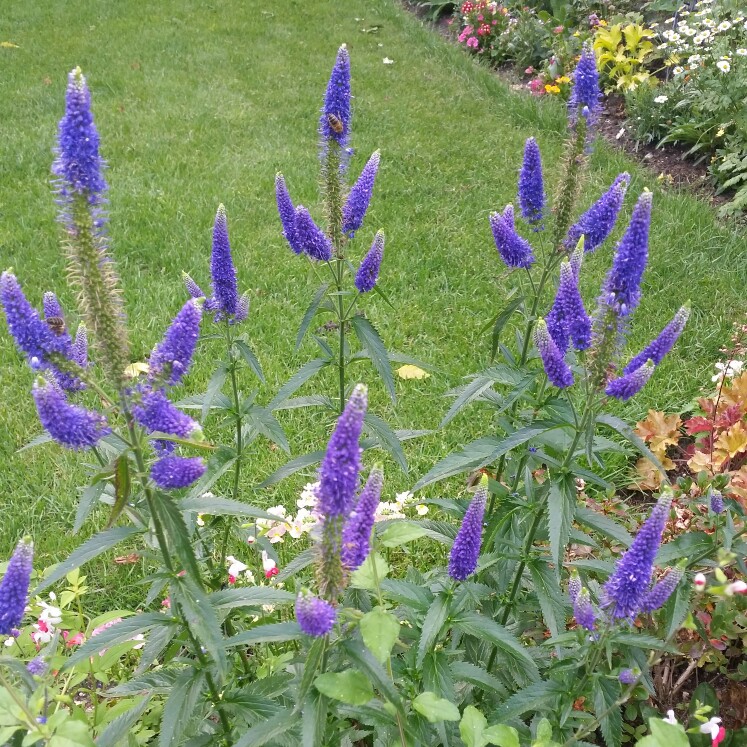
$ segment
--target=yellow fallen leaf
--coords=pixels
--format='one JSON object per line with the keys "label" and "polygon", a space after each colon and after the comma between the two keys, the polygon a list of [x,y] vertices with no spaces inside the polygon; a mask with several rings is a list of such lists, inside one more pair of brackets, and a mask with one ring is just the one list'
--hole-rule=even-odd
{"label": "yellow fallen leaf", "polygon": [[729,457],[733,457],[747,449],[747,433],[741,421],[732,426],[726,431],[721,433],[715,443],[717,448],[727,452]]}
{"label": "yellow fallen leaf", "polygon": [[149,371],[149,365],[144,362],[134,362],[128,366],[125,370],[124,375],[128,378],[137,378],[141,374],[147,374]]}
{"label": "yellow fallen leaf", "polygon": [[417,366],[410,364],[405,364],[395,371],[399,377],[406,380],[413,379],[423,379],[427,378],[431,375]]}
{"label": "yellow fallen leaf", "polygon": [[8,41],[4,41],[0,42],[0,47],[3,48],[19,48],[19,45],[13,43]]}

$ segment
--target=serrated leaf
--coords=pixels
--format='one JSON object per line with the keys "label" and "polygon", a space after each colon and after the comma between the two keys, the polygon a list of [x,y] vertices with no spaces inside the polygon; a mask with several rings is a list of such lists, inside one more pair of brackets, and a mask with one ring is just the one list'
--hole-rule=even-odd
{"label": "serrated leaf", "polygon": [[68,558],[57,565],[49,575],[43,579],[32,593],[32,597],[38,594],[43,590],[65,577],[67,573],[81,566],[92,559],[112,548],[123,541],[141,533],[140,529],[136,527],[116,527],[95,535],[78,547]]}
{"label": "serrated leaf", "polygon": [[283,589],[261,586],[251,586],[225,589],[211,593],[208,597],[208,601],[214,609],[227,610],[245,607],[255,607],[265,605],[280,605],[292,603],[296,600],[296,595]]}
{"label": "serrated leaf", "polygon": [[287,709],[283,709],[269,719],[258,724],[243,733],[242,737],[232,746],[235,747],[261,747],[267,744],[291,730],[296,728],[299,720],[300,716]]}
{"label": "serrated leaf", "polygon": [[370,553],[362,565],[351,574],[350,585],[354,588],[364,589],[375,591],[377,587],[377,583],[384,579],[388,574],[390,569],[389,565],[381,555],[377,553]]}
{"label": "serrated leaf", "polygon": [[284,430],[280,424],[272,414],[269,409],[255,405],[249,409],[246,415],[249,424],[268,439],[282,448],[288,454],[290,454],[290,448]]}
{"label": "serrated leaf", "polygon": [[555,565],[557,576],[560,572],[561,562],[567,545],[575,508],[575,495],[564,489],[558,483],[553,480],[550,485],[547,502],[548,508],[548,526],[552,559]]}
{"label": "serrated leaf", "polygon": [[201,422],[204,422],[210,410],[214,398],[219,394],[227,376],[228,370],[225,364],[220,364],[211,377],[202,402],[201,418]]}
{"label": "serrated leaf", "polygon": [[164,705],[159,734],[159,747],[170,747],[175,744],[179,744],[184,732],[190,721],[204,685],[204,672],[192,669],[188,669],[178,676],[169,697]]}
{"label": "serrated leaf", "polygon": [[260,643],[277,642],[282,642],[301,639],[303,634],[298,624],[294,621],[270,624],[257,626],[224,640],[224,647],[229,648],[241,645],[252,645]]}
{"label": "serrated leaf", "polygon": [[562,594],[556,575],[544,561],[529,561],[528,565],[534,588],[545,622],[553,637],[558,636],[565,620],[565,607]]}
{"label": "serrated leaf", "polygon": [[457,701],[452,673],[453,657],[449,656],[443,651],[433,651],[426,655],[422,669],[422,682],[425,689],[453,702]]}
{"label": "serrated leaf", "polygon": [[129,459],[126,454],[122,454],[116,459],[114,470],[114,495],[115,499],[108,522],[107,521],[106,529],[112,528],[128,501],[131,491],[131,483]]}
{"label": "serrated leaf", "polygon": [[388,660],[399,635],[400,627],[398,620],[390,613],[381,608],[377,607],[363,616],[359,624],[362,638],[364,643],[378,661],[383,664]]}
{"label": "serrated leaf", "polygon": [[301,552],[282,568],[276,579],[277,583],[282,582],[293,576],[299,571],[304,569],[313,563],[316,557],[315,549],[312,547]]}
{"label": "serrated leaf", "polygon": [[327,641],[326,637],[317,637],[310,647],[304,661],[303,671],[296,695],[296,712],[300,710],[301,706],[304,702],[315,677],[317,671],[324,657]]}
{"label": "serrated leaf", "polygon": [[330,285],[329,283],[325,283],[318,288],[307,309],[302,320],[296,337],[295,348],[295,352],[298,351],[311,322],[316,314],[320,304],[326,292]]}
{"label": "serrated leaf", "polygon": [[47,743],[47,747],[96,747],[91,737],[87,723],[71,718],[67,718],[60,725]]}
{"label": "serrated leaf", "polygon": [[638,741],[636,747],[689,747],[690,743],[683,726],[679,724],[671,724],[659,719],[653,718],[649,720],[649,724],[652,734],[644,737]]}
{"label": "serrated leaf", "polygon": [[98,737],[96,741],[96,747],[115,747],[119,742],[125,738],[147,707],[150,701],[150,694],[137,702],[128,710],[111,721],[103,732]]}
{"label": "serrated leaf", "polygon": [[77,534],[80,530],[95,504],[99,499],[106,487],[106,483],[102,480],[89,485],[81,494],[76,511],[73,529],[73,533]]}
{"label": "serrated leaf", "polygon": [[234,344],[239,351],[242,357],[258,378],[261,383],[266,383],[262,369],[259,361],[250,346],[244,340],[235,340]]}
{"label": "serrated leaf", "polygon": [[19,448],[16,452],[20,454],[22,452],[53,441],[54,439],[45,431],[32,439],[23,446]]}
{"label": "serrated leaf", "polygon": [[185,498],[177,503],[180,512],[193,512],[216,516],[231,515],[265,519],[277,521],[278,517],[252,505],[229,499],[203,494],[198,496]]}
{"label": "serrated leaf", "polygon": [[161,493],[152,504],[154,512],[161,523],[171,549],[178,559],[180,566],[178,570],[186,570],[191,577],[197,579],[201,578],[200,569],[190,539],[190,534],[185,522],[183,514],[176,502],[169,496]]}
{"label": "serrated leaf", "polygon": [[446,620],[448,613],[448,601],[446,597],[439,595],[434,599],[429,608],[422,625],[416,660],[416,666],[421,667],[423,663],[425,656],[432,648]]}
{"label": "serrated leaf", "polygon": [[499,345],[501,332],[510,318],[517,309],[521,306],[524,301],[524,297],[520,296],[512,300],[497,316],[493,325],[493,329],[491,335],[491,362],[495,359]]}
{"label": "serrated leaf", "polygon": [[364,316],[352,316],[351,322],[353,329],[361,344],[369,353],[372,364],[382,379],[392,401],[396,403],[396,394],[389,356],[377,330]]}
{"label": "serrated leaf", "polygon": [[396,434],[384,420],[367,411],[364,418],[364,425],[371,431],[373,436],[378,440],[383,448],[390,453],[406,476],[408,473],[408,465],[399,439]]}
{"label": "serrated leaf", "polygon": [[380,543],[385,547],[391,548],[399,546],[415,540],[426,535],[428,530],[416,523],[404,521],[395,521],[388,524],[378,536]]}
{"label": "serrated leaf", "polygon": [[632,544],[633,539],[629,532],[624,527],[605,515],[583,506],[577,506],[575,516],[576,521],[601,533],[605,536],[628,547]]}
{"label": "serrated leaf", "polygon": [[609,747],[620,747],[622,734],[622,716],[620,707],[612,707],[620,694],[620,684],[618,680],[612,680],[599,676],[593,686],[595,715],[600,719],[600,726],[605,743]]}
{"label": "serrated leaf", "polygon": [[428,609],[433,599],[433,595],[428,589],[410,582],[393,579],[385,579],[381,581],[381,588],[387,598],[395,601],[401,604],[405,604],[424,611]]}
{"label": "serrated leaf", "polygon": [[486,691],[490,691],[501,697],[505,697],[506,693],[506,688],[498,679],[479,666],[466,662],[455,661],[450,664],[451,672],[455,680],[467,682]]}
{"label": "serrated leaf", "polygon": [[647,447],[645,443],[626,422],[614,416],[604,413],[596,417],[596,422],[606,425],[614,430],[636,447],[641,454],[652,462],[662,475],[662,479],[667,483],[669,482],[666,471],[661,462],[651,450]]}
{"label": "serrated leaf", "polygon": [[331,699],[352,705],[365,705],[375,696],[371,684],[364,674],[357,670],[352,669],[337,673],[330,672],[317,676],[313,683],[317,690]]}
{"label": "serrated leaf", "polygon": [[383,697],[396,707],[400,714],[404,715],[404,711],[398,691],[382,666],[362,643],[356,640],[347,639],[343,641],[342,646],[352,663],[362,670],[379,693]]}
{"label": "serrated leaf", "polygon": [[231,448],[224,446],[220,446],[213,454],[208,461],[205,472],[198,482],[192,487],[187,497],[189,499],[196,498],[209,490],[216,481],[232,467],[236,459],[236,452]]}
{"label": "serrated leaf", "polygon": [[491,388],[494,383],[492,379],[487,379],[482,376],[478,376],[463,388],[440,423],[438,428],[442,428],[450,422],[460,411],[470,403],[481,396],[486,390]]}
{"label": "serrated leaf", "polygon": [[515,693],[500,705],[494,715],[500,721],[505,721],[528,712],[540,714],[546,710],[554,708],[559,696],[567,694],[567,688],[554,681],[539,681],[531,684]]}
{"label": "serrated leaf", "polygon": [[426,691],[422,693],[415,698],[412,703],[413,709],[419,713],[431,723],[436,723],[444,721],[460,721],[460,716],[459,709],[447,699],[439,697],[435,693]]}
{"label": "serrated leaf", "polygon": [[301,712],[303,717],[302,726],[302,743],[301,747],[315,747],[324,743],[324,737],[327,724],[328,698],[319,692],[312,690],[307,695]]}
{"label": "serrated leaf", "polygon": [[310,361],[305,364],[282,386],[273,399],[267,406],[270,411],[274,410],[311,378],[330,363],[329,359],[318,358]]}

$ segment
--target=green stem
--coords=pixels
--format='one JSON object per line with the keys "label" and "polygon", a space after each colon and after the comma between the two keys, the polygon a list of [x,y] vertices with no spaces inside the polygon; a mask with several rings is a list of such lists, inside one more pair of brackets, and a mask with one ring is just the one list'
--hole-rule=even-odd
{"label": "green stem", "polygon": [[339,359],[338,363],[339,371],[339,411],[341,415],[345,406],[345,393],[346,387],[345,364],[345,328],[346,320],[345,320],[343,295],[341,295],[342,287],[342,274],[343,272],[342,261],[338,260],[337,288],[338,292],[339,354]]}
{"label": "green stem", "polygon": [[0,684],[10,695],[16,704],[23,712],[27,719],[27,728],[31,731],[35,730],[38,726],[36,718],[29,709],[27,704],[19,697],[17,692],[7,681],[2,671],[2,667],[0,667]]}

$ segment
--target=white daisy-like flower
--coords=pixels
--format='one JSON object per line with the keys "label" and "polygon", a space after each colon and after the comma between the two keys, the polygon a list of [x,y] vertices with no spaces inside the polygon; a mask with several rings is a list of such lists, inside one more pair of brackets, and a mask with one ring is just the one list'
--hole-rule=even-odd
{"label": "white daisy-like flower", "polygon": [[657,96],[654,100],[655,103],[662,104],[668,101],[668,96],[664,95],[659,95],[661,96]]}
{"label": "white daisy-like flower", "polygon": [[696,55],[691,55],[688,59],[688,64],[693,65],[700,62],[702,60],[702,56],[698,54],[694,54]]}
{"label": "white daisy-like flower", "polygon": [[703,25],[708,28],[714,28],[716,25],[715,21],[709,18],[704,18],[702,21]]}
{"label": "white daisy-like flower", "polygon": [[736,49],[736,54],[739,56],[747,56],[747,48],[740,48]]}
{"label": "white daisy-like flower", "polygon": [[302,491],[300,499],[296,501],[298,508],[312,508],[316,506],[317,500],[317,492],[320,484],[318,481],[313,483],[307,483]]}
{"label": "white daisy-like flower", "polygon": [[729,73],[731,69],[731,63],[727,60],[720,60],[715,64],[719,70],[724,73]]}
{"label": "white daisy-like flower", "polygon": [[428,514],[429,510],[428,506],[424,504],[418,504],[416,507],[417,514],[420,516],[423,516]]}
{"label": "white daisy-like flower", "polygon": [[727,30],[731,28],[732,24],[727,20],[725,20],[718,24],[717,29],[717,30],[722,32]]}
{"label": "white daisy-like flower", "polygon": [[681,66],[675,66],[673,70],[673,74],[675,75],[679,75],[683,73],[685,69]]}

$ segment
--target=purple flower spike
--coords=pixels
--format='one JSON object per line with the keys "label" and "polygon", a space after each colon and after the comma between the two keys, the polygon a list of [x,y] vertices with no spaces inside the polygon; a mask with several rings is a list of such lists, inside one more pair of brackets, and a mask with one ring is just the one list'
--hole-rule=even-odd
{"label": "purple flower spike", "polygon": [[606,394],[622,401],[626,401],[639,392],[651,377],[655,368],[653,361],[649,360],[642,366],[636,369],[630,373],[609,382],[604,390]]}
{"label": "purple flower spike", "polygon": [[154,463],[151,470],[151,477],[157,486],[167,490],[184,488],[194,483],[204,474],[206,467],[204,461],[198,457],[189,458],[174,456],[164,456]]}
{"label": "purple flower spike", "polygon": [[64,313],[57,297],[53,292],[45,292],[43,298],[43,305],[44,315],[47,320],[51,318],[64,318]]}
{"label": "purple flower spike", "polygon": [[99,206],[103,201],[107,186],[102,174],[104,163],[99,154],[99,138],[91,111],[91,99],[85,78],[79,68],[75,68],[68,76],[65,114],[59,124],[59,131],[57,157],[52,169],[53,173],[60,181],[59,188],[61,197],[66,200],[76,194],[84,195],[91,206]]}
{"label": "purple flower spike", "polygon": [[361,226],[370,202],[380,161],[380,152],[376,151],[372,155],[363,169],[358,179],[351,189],[343,209],[343,232],[352,238],[356,232]]}
{"label": "purple flower spike", "polygon": [[558,388],[566,388],[572,385],[574,381],[572,371],[565,362],[562,353],[550,335],[547,324],[544,319],[539,319],[534,330],[534,341],[542,359],[545,371],[551,383]]}
{"label": "purple flower spike", "polygon": [[83,322],[81,322],[78,327],[73,345],[72,354],[72,360],[82,368],[86,368],[88,365],[88,345],[87,328]]}
{"label": "purple flower spike", "polygon": [[552,309],[546,320],[548,329],[552,338],[560,351],[564,353],[567,349],[569,340],[573,341],[574,347],[578,350],[584,350],[588,348],[591,342],[591,321],[586,313],[579,289],[577,277],[569,260],[564,260],[561,265],[559,286]]}
{"label": "purple flower spike", "polygon": [[237,310],[239,297],[238,293],[236,272],[232,258],[229,240],[225,207],[221,204],[218,208],[214,224],[212,253],[211,258],[211,271],[213,292],[218,311],[216,319],[235,315]]}
{"label": "purple flower spike", "polygon": [[383,256],[385,238],[383,231],[379,230],[376,235],[369,251],[361,263],[354,280],[354,284],[360,293],[365,293],[371,291],[376,285]]}
{"label": "purple flower spike", "polygon": [[465,581],[476,569],[481,547],[482,527],[487,497],[487,482],[484,478],[474,495],[466,512],[450,552],[448,567],[448,573],[451,578],[458,581]]}
{"label": "purple flower spike", "polygon": [[299,244],[296,237],[296,210],[291,199],[282,173],[277,173],[275,178],[276,200],[279,214],[283,230],[283,234],[290,247],[295,254],[301,254],[304,250]]}
{"label": "purple flower spike", "polygon": [[102,415],[79,406],[70,404],[58,386],[44,379],[37,379],[32,391],[41,423],[53,439],[65,447],[76,450],[91,448],[104,436],[110,432],[105,419]]}
{"label": "purple flower spike", "polygon": [[350,101],[351,96],[350,85],[350,61],[348,51],[344,45],[339,48],[334,66],[328,84],[320,119],[319,130],[323,141],[335,140],[341,148],[345,148],[349,140],[351,114]]}
{"label": "purple flower spike", "polygon": [[296,619],[302,631],[307,635],[315,637],[320,637],[330,633],[336,621],[336,610],[331,604],[305,591],[297,597],[295,608]]}
{"label": "purple flower spike", "polygon": [[625,685],[631,685],[635,683],[637,679],[637,675],[631,668],[625,668],[620,671],[618,678],[620,682]]}
{"label": "purple flower spike", "polygon": [[354,389],[338,421],[330,439],[320,469],[320,483],[318,491],[318,507],[322,517],[329,518],[348,516],[358,484],[360,465],[360,447],[359,443],[363,422],[367,408],[367,388],[359,383]]}
{"label": "purple flower spike", "polygon": [[133,407],[133,414],[138,423],[150,432],[159,432],[184,438],[188,438],[200,431],[199,424],[172,404],[161,389],[152,390],[148,388],[142,395],[141,402]]}
{"label": "purple flower spike", "polygon": [[240,296],[237,312],[234,318],[233,323],[238,324],[246,320],[248,317],[250,305],[250,297],[248,291]]}
{"label": "purple flower spike", "polygon": [[625,195],[630,182],[630,175],[622,172],[614,181],[608,190],[581,216],[576,224],[571,227],[565,240],[564,245],[569,249],[574,248],[583,234],[585,240],[585,252],[592,252],[604,242],[614,227],[624,200]]}
{"label": "purple flower spike", "polygon": [[719,514],[723,513],[725,508],[723,496],[719,491],[712,491],[710,499],[710,504],[712,512],[718,515]]}
{"label": "purple flower spike", "polygon": [[371,530],[374,524],[375,513],[379,503],[383,485],[383,471],[378,466],[371,471],[367,482],[359,497],[355,506],[348,517],[343,528],[341,557],[343,565],[350,571],[354,571],[363,564],[370,551]]}
{"label": "purple flower spike", "polygon": [[568,587],[568,594],[571,602],[575,604],[577,598],[582,588],[582,585],[580,577],[577,571],[573,571],[569,580]]}
{"label": "purple flower spike", "polygon": [[605,607],[610,607],[613,617],[632,619],[638,612],[648,589],[653,570],[655,557],[659,548],[668,517],[671,503],[671,495],[664,494],[653,509],[649,517],[643,524],[630,547],[618,561],[614,572],[604,585]]}
{"label": "purple flower spike", "polygon": [[573,75],[573,84],[569,104],[571,121],[575,122],[580,110],[589,125],[593,125],[597,120],[601,107],[601,94],[595,54],[590,45],[585,46]]}
{"label": "purple flower spike", "polygon": [[508,205],[502,214],[496,212],[491,214],[489,219],[496,247],[502,259],[509,268],[523,268],[528,267],[534,262],[534,258],[531,245],[516,232],[513,205]]}
{"label": "purple flower spike", "polygon": [[679,309],[672,320],[651,343],[628,363],[624,370],[626,374],[632,373],[642,366],[649,360],[653,361],[654,365],[658,365],[671,350],[684,329],[690,314],[689,304]]}
{"label": "purple flower spike", "polygon": [[192,278],[189,274],[182,272],[182,276],[185,287],[191,298],[195,299],[202,298],[206,298],[205,294],[197,283]]}
{"label": "purple flower spike", "polygon": [[27,356],[33,368],[49,368],[49,355],[61,354],[68,358],[71,357],[71,343],[68,335],[56,335],[47,323],[42,320],[37,312],[27,300],[15,276],[7,270],[0,278],[0,302],[4,309],[9,330],[17,345]]}
{"label": "purple flower spike", "polygon": [[582,588],[579,592],[573,604],[574,612],[574,616],[576,623],[590,631],[594,631],[596,620],[596,614],[590,598],[589,592],[586,588]]}
{"label": "purple flower spike", "polygon": [[652,193],[644,192],[639,198],[625,234],[617,246],[613,264],[604,282],[603,291],[603,301],[621,317],[629,316],[641,300],[640,284],[648,259],[648,243],[652,203]]}
{"label": "purple flower spike", "polygon": [[0,635],[11,635],[13,629],[19,627],[24,615],[27,600],[33,560],[33,543],[30,538],[24,538],[17,545],[0,584]]}
{"label": "purple flower spike", "polygon": [[187,301],[172,322],[163,339],[154,349],[150,357],[150,380],[165,383],[172,386],[178,383],[189,369],[199,336],[200,324],[202,316],[202,301],[195,299]]}
{"label": "purple flower spike", "polygon": [[48,665],[40,655],[29,661],[26,667],[27,671],[33,676],[42,676],[46,673]]}
{"label": "purple flower spike", "polygon": [[653,612],[659,609],[665,604],[676,588],[684,574],[684,570],[680,568],[670,569],[653,587],[645,596],[641,602],[639,608],[639,613],[648,613]]}
{"label": "purple flower spike", "polygon": [[319,261],[329,261],[332,257],[332,245],[329,239],[323,231],[316,225],[308,211],[304,206],[300,205],[296,208],[296,240],[301,250],[307,254],[313,259]]}
{"label": "purple flower spike", "polygon": [[521,208],[522,217],[531,225],[540,224],[542,220],[545,204],[545,198],[540,150],[535,139],[532,137],[526,140],[523,162],[519,175],[518,192],[518,201]]}

